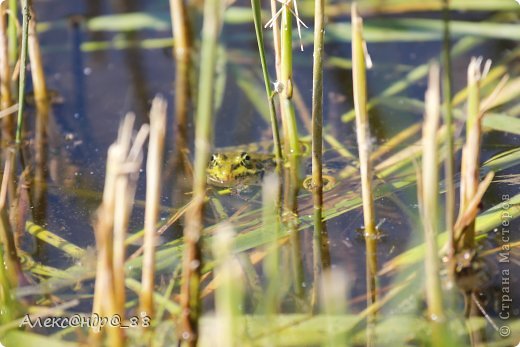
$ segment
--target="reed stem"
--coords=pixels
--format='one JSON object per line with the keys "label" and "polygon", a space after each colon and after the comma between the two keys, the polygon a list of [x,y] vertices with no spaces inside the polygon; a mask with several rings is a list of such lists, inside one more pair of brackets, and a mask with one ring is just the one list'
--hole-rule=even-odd
{"label": "reed stem", "polygon": [[[356,3],[353,3],[351,8],[352,28],[352,53],[353,75],[354,107],[355,105],[357,138],[359,157],[362,192],[363,206],[364,227],[366,247],[366,253],[367,303],[368,307],[377,301],[377,285],[376,281],[377,265],[377,231],[375,227],[375,218],[373,188],[372,182],[373,178],[373,173],[372,162],[370,156],[371,148],[369,124],[367,109],[366,80],[366,69],[365,44],[363,37],[363,23],[362,19],[357,12]],[[375,321],[376,317],[375,314],[368,317],[369,326]],[[372,340],[369,335],[367,339]]]}
{"label": "reed stem", "polygon": [[[11,71],[9,61],[9,42],[7,32],[6,9],[2,6],[0,6],[0,99],[0,107],[3,111],[12,105],[11,82]],[[5,143],[11,143],[13,139],[14,130],[13,126],[14,122],[12,116],[2,118],[2,140]]]}
{"label": "reed stem", "polygon": [[26,70],[28,50],[28,44],[29,24],[30,16],[28,4],[28,0],[22,0],[22,45],[20,55],[19,87],[18,104],[19,104],[17,122],[16,138],[15,141],[18,146],[21,142],[21,139],[23,123],[23,117],[25,101]]}
{"label": "reed stem", "polygon": [[275,108],[274,97],[270,82],[267,66],[261,20],[261,9],[260,0],[251,0],[256,37],[258,45],[259,53],[261,62],[262,70],[269,109],[273,138],[274,150],[277,168],[281,162],[282,158],[281,146],[280,142],[278,125],[278,121]]}
{"label": "reed stem", "polygon": [[9,0],[9,7],[10,17],[8,23],[8,39],[9,63],[13,69],[18,59],[18,45],[17,24],[18,0]]}
{"label": "reed stem", "polygon": [[214,104],[213,89],[215,78],[215,69],[217,57],[217,43],[222,24],[224,4],[219,0],[209,0],[204,3],[204,18],[202,34],[201,66],[199,78],[199,94],[196,114],[195,131],[195,152],[193,190],[193,203],[187,211],[184,232],[184,238],[185,246],[183,260],[183,268],[181,294],[181,305],[182,309],[180,335],[185,345],[196,346],[198,338],[198,322],[200,306],[200,271],[202,262],[201,253],[201,235],[203,227],[203,213],[206,194],[206,170],[213,138],[213,108]]}
{"label": "reed stem", "polygon": [[[325,28],[324,22],[325,0],[315,0],[314,29],[313,75],[312,106],[312,179],[314,214],[313,254],[314,270],[314,297],[318,298],[318,284],[324,282],[320,280],[321,270],[330,266],[328,259],[323,259],[323,247],[327,247],[323,240],[326,235],[324,235],[324,227],[322,218],[323,200],[322,154],[323,148],[323,58],[324,43],[323,40]],[[310,300],[314,302],[313,307],[316,309],[317,300]]]}
{"label": "reed stem", "polygon": [[146,312],[148,316],[153,317],[154,313],[154,304],[153,300],[155,277],[155,256],[156,234],[156,228],[160,204],[160,186],[166,124],[166,103],[164,99],[160,97],[156,97],[153,102],[150,113],[150,133],[146,172],[146,203],[144,227],[145,232],[144,239],[143,267],[142,276],[142,286],[140,296],[140,306],[141,312]]}
{"label": "reed stem", "polygon": [[[479,179],[479,151],[481,132],[480,93],[480,84],[481,74],[480,69],[481,59],[472,58],[468,68],[468,92],[467,109],[466,132],[466,144],[463,149],[461,173],[461,198],[460,206],[461,215],[467,208],[469,203],[475,195],[478,189]],[[458,249],[463,249],[472,250],[475,246],[475,234],[474,221],[470,222],[462,231],[462,243]]]}
{"label": "reed stem", "polygon": [[445,208],[446,222],[446,229],[450,235],[448,243],[448,258],[453,258],[455,253],[454,231],[453,229],[455,221],[455,195],[454,172],[454,155],[455,151],[454,147],[453,130],[452,102],[451,55],[450,33],[449,22],[450,18],[449,9],[449,0],[443,0],[444,31],[443,40],[443,51],[442,55],[443,67],[443,82],[444,118],[444,123],[447,127],[445,151],[445,171],[446,193],[445,198],[446,204]]}
{"label": "reed stem", "polygon": [[421,203],[426,249],[425,261],[426,283],[425,282],[429,317],[431,321],[432,331],[432,342],[434,346],[443,346],[445,339],[445,317],[439,271],[438,246],[437,242],[439,210],[438,202],[439,196],[438,150],[437,135],[440,118],[440,101],[439,68],[437,64],[433,64],[430,68],[428,88],[425,97],[426,108],[423,128],[422,199]]}
{"label": "reed stem", "polygon": [[173,24],[172,28],[174,40],[175,72],[175,127],[174,132],[177,144],[177,150],[179,154],[187,145],[187,125],[188,117],[189,95],[190,88],[189,79],[189,73],[191,65],[191,61],[190,57],[192,48],[189,20],[186,7],[186,2],[182,0],[170,0],[170,12]]}

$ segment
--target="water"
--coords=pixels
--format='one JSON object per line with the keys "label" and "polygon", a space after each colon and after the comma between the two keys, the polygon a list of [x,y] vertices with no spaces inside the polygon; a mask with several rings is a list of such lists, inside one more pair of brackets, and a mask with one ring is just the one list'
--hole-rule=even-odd
{"label": "water", "polygon": [[[175,64],[170,47],[151,49],[139,48],[86,50],[93,41],[114,42],[119,39],[137,42],[147,39],[170,38],[170,30],[144,30],[133,32],[88,31],[85,27],[86,20],[98,16],[132,12],[155,13],[168,13],[168,3],[164,1],[71,1],[50,0],[35,3],[39,22],[65,23],[40,34],[48,86],[60,95],[62,102],[53,106],[52,115],[53,125],[50,135],[48,192],[43,226],[53,232],[83,248],[95,246],[92,216],[99,205],[104,183],[106,154],[109,145],[115,140],[120,120],[128,111],[136,112],[138,126],[148,121],[148,110],[154,94],[162,94],[168,103],[167,153],[164,165],[170,165],[174,156],[173,112]],[[249,23],[225,26],[219,60],[224,68],[216,79],[222,87],[215,125],[215,146],[220,147],[270,139],[270,124],[260,115],[267,110],[253,30]],[[438,57],[441,51],[441,41],[403,42],[367,43],[374,65],[367,78],[369,96],[376,96],[397,81],[401,80],[414,68]],[[381,265],[417,242],[415,233],[420,233],[417,217],[415,184],[410,188],[396,190],[377,201],[378,221],[386,220],[381,227],[383,235],[378,248]],[[366,292],[364,242],[358,231],[363,223],[359,210],[338,215],[327,222],[332,267],[347,272],[352,283],[348,297],[355,298]],[[352,144],[354,129],[353,122],[343,123],[340,117],[353,108],[351,70],[335,65],[328,65],[324,74],[324,122],[326,132],[356,151]],[[375,149],[383,145],[399,131],[422,120],[422,109],[398,107],[399,103],[391,101],[374,106],[370,114]],[[294,78],[301,97],[295,99],[300,132],[306,134],[305,121],[310,111],[312,66],[312,46],[306,43],[304,52],[294,51],[295,67]],[[454,91],[466,85],[466,67],[471,56],[481,55],[497,62],[511,49],[518,48],[518,44],[507,40],[489,40],[454,59],[453,64]],[[519,144],[519,135],[493,131],[483,135],[482,161]],[[74,263],[50,246],[41,243],[35,259],[47,265],[64,269]],[[483,211],[498,204],[504,195],[518,194],[518,185],[491,184],[482,204]],[[183,204],[177,200],[179,188],[173,176],[165,178],[162,202],[167,207],[178,207]],[[350,45],[343,40],[331,39],[325,44],[326,58],[350,58]],[[312,273],[311,227],[302,232],[302,245],[307,277]],[[426,84],[424,77],[398,95],[410,99],[423,100]],[[133,232],[141,229],[144,211],[141,204],[135,208],[129,228]],[[346,187],[328,193],[327,198],[337,202],[350,194]],[[145,199],[145,173],[139,178],[136,199]],[[172,241],[182,228],[182,220],[169,231],[173,234],[165,236],[163,242]],[[190,120],[187,127],[192,149],[193,124]],[[486,249],[498,244],[491,232]],[[518,76],[518,64],[512,64],[510,72],[514,78]],[[464,20],[474,19],[476,14],[456,14]],[[359,299],[352,309],[361,310],[366,303]],[[304,210],[310,203],[308,198],[300,200],[300,208]],[[500,174],[518,174],[518,165]],[[332,17],[329,24],[345,21],[343,17]],[[78,16],[80,25],[71,24],[71,15]],[[251,86],[244,86],[244,80],[257,89],[247,96]],[[499,285],[498,271],[490,287]],[[513,276],[511,287],[518,286],[518,276]],[[383,286],[391,284],[391,277],[380,281]],[[230,197],[237,204],[245,204],[240,198]],[[518,222],[514,221],[510,230],[518,230]],[[485,308],[496,313],[497,309],[490,304]],[[520,302],[519,294],[514,292],[514,302]],[[163,211],[161,217],[166,219],[171,212]],[[129,252],[133,252],[139,246],[131,246]],[[518,306],[510,311],[518,315]],[[271,41],[267,38],[269,53]]]}

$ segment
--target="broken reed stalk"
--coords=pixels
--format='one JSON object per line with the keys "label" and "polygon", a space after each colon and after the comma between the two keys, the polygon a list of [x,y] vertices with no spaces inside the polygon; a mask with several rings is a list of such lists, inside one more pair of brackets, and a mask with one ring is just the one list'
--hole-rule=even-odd
{"label": "broken reed stalk", "polygon": [[18,146],[21,142],[21,139],[23,123],[23,117],[25,101],[26,70],[28,50],[28,44],[29,22],[30,17],[28,5],[28,0],[22,0],[22,43],[20,55],[19,83],[18,108],[17,125],[15,141]]}
{"label": "broken reed stalk", "polygon": [[439,161],[439,154],[437,140],[437,135],[440,119],[440,101],[439,68],[437,64],[432,64],[430,68],[428,88],[425,95],[425,118],[423,128],[422,186],[422,198],[420,202],[422,215],[426,250],[425,254],[426,292],[428,313],[432,328],[432,342],[434,346],[444,346],[445,330],[445,318],[441,285],[439,274],[439,264],[437,238],[439,227],[439,208],[438,204],[439,194],[439,171],[438,167]]}
{"label": "broken reed stalk", "polygon": [[442,86],[444,105],[444,123],[447,128],[445,148],[445,157],[444,162],[446,187],[445,202],[446,229],[449,235],[448,248],[448,258],[453,259],[455,252],[454,232],[455,216],[455,194],[454,171],[454,155],[455,151],[454,147],[452,106],[451,51],[449,22],[450,18],[449,7],[449,0],[443,0],[443,21],[444,25],[442,58],[443,68]]}
{"label": "broken reed stalk", "polygon": [[140,294],[140,311],[145,313],[152,318],[154,314],[154,305],[153,298],[155,278],[155,261],[156,227],[159,213],[161,184],[161,175],[166,127],[166,101],[161,97],[155,97],[152,103],[150,114],[150,130],[149,145],[147,157],[146,178],[146,202],[144,228],[144,242],[142,280],[142,286]]}
{"label": "broken reed stalk", "polygon": [[[462,154],[460,201],[460,215],[462,215],[467,208],[469,203],[475,195],[477,191],[479,182],[479,151],[481,132],[480,93],[480,84],[481,74],[480,69],[481,59],[477,59],[473,57],[470,62],[467,73],[468,83],[467,117],[466,124],[466,144],[463,149]],[[462,243],[457,245],[457,250],[465,249],[470,250],[474,249],[475,245],[475,234],[474,221],[472,221],[460,231],[458,236],[462,237]]]}
{"label": "broken reed stalk", "polygon": [[[117,141],[109,147],[107,161],[107,169],[102,203],[97,212],[97,219],[95,228],[96,244],[98,252],[93,312],[101,316],[109,316],[118,315],[123,321],[125,318],[125,271],[124,267],[126,231],[134,197],[137,180],[142,161],[142,148],[148,134],[148,125],[143,125],[132,142],[132,134],[135,115],[127,114],[120,127]],[[107,331],[110,346],[124,346],[124,330],[119,327],[108,326]],[[99,343],[101,335],[91,330],[89,337],[92,343]]]}
{"label": "broken reed stalk", "polygon": [[325,0],[315,0],[314,27],[313,75],[312,102],[312,187],[314,211],[313,217],[314,221],[313,246],[313,264],[314,279],[313,298],[311,301],[313,308],[316,309],[319,288],[319,284],[324,282],[320,281],[320,277],[321,269],[330,265],[322,263],[324,259],[321,251],[323,247],[324,229],[322,217],[323,201],[323,179],[322,175],[323,129],[323,75],[324,23]]}
{"label": "broken reed stalk", "polygon": [[206,194],[206,170],[213,138],[213,108],[214,104],[213,89],[215,77],[215,71],[217,43],[222,25],[224,5],[221,0],[207,0],[204,4],[204,14],[202,34],[201,61],[199,80],[199,92],[195,124],[195,148],[194,171],[192,204],[187,211],[185,220],[184,237],[185,245],[183,259],[183,266],[181,290],[181,302],[182,312],[180,326],[180,338],[184,341],[184,345],[196,346],[198,337],[198,322],[200,307],[200,271],[202,263],[201,250],[201,239],[203,227],[203,213]]}
{"label": "broken reed stalk", "polygon": [[[367,101],[366,88],[366,71],[365,42],[363,38],[363,23],[362,19],[357,12],[356,3],[353,3],[351,8],[352,32],[352,63],[354,102],[356,117],[356,125],[362,192],[364,225],[366,248],[366,254],[367,302],[367,306],[374,304],[377,300],[377,285],[376,281],[377,265],[377,231],[375,225],[375,218],[373,188],[372,184],[373,176],[372,162],[370,157],[371,145],[368,114],[366,105]],[[375,314],[367,316],[369,323],[374,322],[376,317]]]}
{"label": "broken reed stalk", "polygon": [[220,278],[220,284],[215,290],[215,316],[217,328],[217,334],[214,339],[215,346],[219,346],[223,347],[244,345],[244,331],[242,306],[244,306],[244,278],[242,268],[238,260],[233,254],[234,242],[234,231],[231,224],[227,223],[223,223],[217,228],[212,247],[214,258],[217,264],[215,268],[215,275]]}
{"label": "broken reed stalk", "polygon": [[273,91],[272,92],[270,81],[267,65],[263,35],[261,21],[261,9],[260,0],[251,0],[256,37],[258,45],[264,81],[267,97],[267,101],[269,104],[269,109],[273,138],[274,150],[277,168],[279,168],[282,158],[281,147],[279,135],[278,122],[276,114]]}

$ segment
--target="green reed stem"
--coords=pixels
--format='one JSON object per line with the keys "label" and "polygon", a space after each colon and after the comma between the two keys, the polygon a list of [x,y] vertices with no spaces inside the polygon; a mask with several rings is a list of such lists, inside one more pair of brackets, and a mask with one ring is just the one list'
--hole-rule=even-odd
{"label": "green reed stem", "polygon": [[[290,9],[293,5],[293,1],[287,4],[283,4],[280,35],[281,35],[281,51],[280,84],[282,89],[279,93],[282,118],[282,122],[284,133],[284,154],[289,163],[289,167],[285,174],[286,189],[284,193],[284,201],[286,210],[296,216],[297,208],[297,195],[299,184],[299,167],[300,149],[297,126],[293,102],[292,101],[293,88],[292,53],[292,15]],[[298,220],[295,218],[287,222],[291,231],[291,240],[290,244],[291,252],[293,281],[296,297],[303,301],[304,291],[302,285],[304,279],[303,268],[301,260],[302,258],[299,235],[297,232],[297,226]]]}
{"label": "green reed stem", "polygon": [[184,251],[181,296],[181,304],[183,311],[181,318],[180,334],[186,345],[196,346],[198,338],[198,322],[200,306],[200,271],[202,262],[201,251],[201,236],[203,228],[203,212],[206,194],[206,169],[209,158],[210,150],[213,139],[213,90],[217,57],[217,43],[222,25],[223,12],[224,6],[221,0],[209,0],[204,3],[204,17],[202,34],[201,65],[199,79],[199,93],[196,113],[195,134],[195,152],[193,190],[193,204],[187,211],[184,233],[185,250]]}
{"label": "green reed stem", "polygon": [[28,52],[28,42],[29,20],[29,13],[28,0],[22,0],[23,7],[23,11],[22,32],[22,44],[20,56],[19,88],[18,103],[19,104],[17,122],[16,138],[15,140],[17,145],[19,145],[21,141],[21,137],[23,122],[23,116],[25,100],[26,71],[27,58]]}
{"label": "green reed stem", "polygon": [[0,304],[2,308],[2,313],[0,316],[0,323],[5,324],[11,321],[16,317],[15,300],[12,292],[9,278],[8,273],[3,261],[4,257],[4,245],[0,242],[0,260],[2,260],[2,263],[0,263]]}
{"label": "green reed stem", "polygon": [[444,323],[445,317],[439,271],[438,246],[437,242],[439,211],[438,201],[439,195],[438,149],[437,134],[440,118],[440,100],[439,69],[438,64],[430,66],[429,83],[425,98],[426,111],[423,129],[423,153],[422,170],[423,184],[421,205],[425,238],[426,252],[425,256],[426,290],[429,317],[432,324],[432,342],[434,346],[442,346],[444,342]]}
{"label": "green reed stem", "polygon": [[363,35],[363,20],[358,15],[355,2],[352,6],[352,74],[354,93],[354,105],[356,112],[356,126],[359,155],[359,165],[361,177],[361,184],[363,203],[363,216],[365,227],[365,233],[367,244],[367,285],[369,304],[373,304],[376,300],[376,295],[375,291],[376,287],[375,278],[377,268],[376,249],[376,244],[377,232],[375,226],[375,222],[374,199],[372,185],[372,178],[373,174],[372,163],[370,156],[370,132],[367,109],[366,80],[366,65]]}
{"label": "green reed stem", "polygon": [[443,81],[444,121],[447,127],[446,142],[445,149],[446,153],[445,160],[445,171],[446,193],[445,199],[446,203],[445,209],[446,221],[446,229],[449,233],[450,237],[448,243],[448,253],[449,257],[453,257],[455,251],[453,227],[455,223],[455,195],[454,172],[454,144],[452,122],[453,124],[452,107],[452,82],[451,77],[452,73],[451,68],[450,44],[449,13],[449,0],[444,0],[443,4],[444,28],[443,46],[442,59],[444,68],[443,71]]}
{"label": "green reed stem", "polygon": [[[353,3],[351,8],[352,32],[352,51],[354,103],[356,116],[356,126],[362,191],[366,252],[367,307],[377,302],[377,284],[376,280],[377,266],[377,231],[375,225],[375,217],[373,187],[372,183],[373,179],[373,171],[372,162],[370,158],[370,151],[371,145],[368,114],[367,111],[365,42],[363,38],[363,21],[357,12],[356,3]],[[374,325],[376,318],[376,313],[367,316],[368,323],[367,330],[367,345],[373,345],[375,336]]]}
{"label": "green reed stem", "polygon": [[[313,73],[312,108],[312,176],[313,198],[314,212],[313,216],[314,220],[313,249],[314,275],[314,299],[318,296],[316,291],[319,283],[324,283],[320,279],[320,274],[322,266],[328,268],[331,262],[323,258],[322,249],[324,244],[323,239],[325,237],[322,217],[323,201],[322,153],[323,149],[323,78],[324,22],[325,0],[315,0],[314,29]],[[318,300],[312,300],[314,308]]]}
{"label": "green reed stem", "polygon": [[255,30],[259,51],[264,81],[269,107],[270,118],[273,135],[273,139],[274,149],[277,166],[281,163],[282,156],[278,125],[278,119],[277,121],[273,92],[271,86],[267,67],[265,49],[262,29],[261,20],[261,9],[260,0],[251,0]]}
{"label": "green reed stem", "polygon": [[296,178],[298,178],[297,172],[298,168],[298,158],[301,153],[298,138],[298,132],[294,108],[292,101],[293,87],[292,54],[292,15],[290,9],[292,6],[292,2],[284,6],[284,9],[282,13],[281,34],[281,83],[283,89],[280,94],[281,100],[282,116],[282,120],[284,124],[284,132],[285,155],[289,158],[290,164],[296,173]]}
{"label": "green reed stem", "polygon": [[17,24],[18,0],[9,0],[9,9],[10,13],[8,25],[8,32],[9,58],[10,66],[14,68],[15,65],[18,58],[18,45]]}

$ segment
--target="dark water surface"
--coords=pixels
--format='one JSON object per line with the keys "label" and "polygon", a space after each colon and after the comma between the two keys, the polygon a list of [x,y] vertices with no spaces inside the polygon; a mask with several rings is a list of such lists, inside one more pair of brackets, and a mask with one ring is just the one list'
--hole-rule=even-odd
{"label": "dark water surface", "polygon": [[[138,126],[146,121],[151,99],[158,93],[168,100],[168,151],[173,154],[173,87],[175,62],[170,48],[144,49],[105,49],[93,51],[81,50],[86,42],[115,40],[121,38],[138,41],[146,39],[171,37],[171,30],[143,30],[125,33],[102,31],[90,32],[85,27],[85,20],[99,16],[133,12],[169,13],[168,1],[110,1],[92,0],[78,1],[49,0],[35,2],[39,22],[64,23],[40,34],[48,86],[60,95],[62,101],[52,108],[57,131],[50,134],[59,143],[50,154],[49,188],[45,227],[82,247],[93,246],[95,241],[92,225],[92,215],[99,204],[104,182],[106,153],[109,145],[115,140],[120,120],[129,110],[136,113]],[[226,25],[223,32],[222,59],[226,59],[225,82],[222,104],[216,115],[215,142],[216,147],[237,145],[270,138],[270,127],[239,86],[241,70],[261,76],[252,25]],[[400,80],[413,68],[438,57],[442,48],[441,41],[425,42],[367,43],[375,66],[368,76],[368,94],[375,96],[396,81]],[[358,231],[362,224],[360,212],[355,210],[326,224],[331,237],[331,255],[334,266],[346,269],[351,274],[354,285],[352,289],[353,295],[364,293],[364,242]],[[340,116],[352,108],[351,70],[337,67],[328,67],[325,72],[324,109],[326,131],[350,147],[356,154],[353,124],[341,122]],[[411,188],[376,203],[384,236],[380,243],[381,263],[405,249],[411,232],[420,231],[395,202],[396,197],[410,210],[417,212],[415,188]],[[371,112],[375,146],[384,145],[386,140],[409,125],[419,122],[423,116],[421,110],[405,110],[379,104]],[[483,56],[497,62],[515,44],[509,41],[490,40],[453,61],[454,91],[466,85],[466,68],[471,56]],[[295,48],[295,82],[301,93],[306,109],[310,110],[312,67],[312,46],[307,44],[303,53]],[[484,136],[482,160],[520,144],[519,136],[490,131]],[[518,185],[492,184],[483,203],[483,210],[500,203],[502,194],[518,194]],[[43,246],[37,258],[50,266],[65,268],[71,264],[49,246]],[[326,43],[326,56],[350,59],[350,46],[349,42],[332,40]],[[398,95],[423,100],[426,84],[425,78]],[[142,229],[143,208],[137,207],[129,230],[134,231]],[[168,182],[162,196],[165,206],[180,206],[171,199],[172,182]],[[136,199],[144,199],[144,173],[140,178]],[[517,166],[500,174],[519,173]],[[259,91],[264,92],[261,80],[257,78]],[[300,133],[306,133],[305,126],[300,122]],[[265,100],[265,94],[259,94],[258,99]],[[518,286],[517,279],[513,279],[513,286]],[[332,22],[345,19],[338,16]],[[312,19],[303,19],[309,24]]]}

